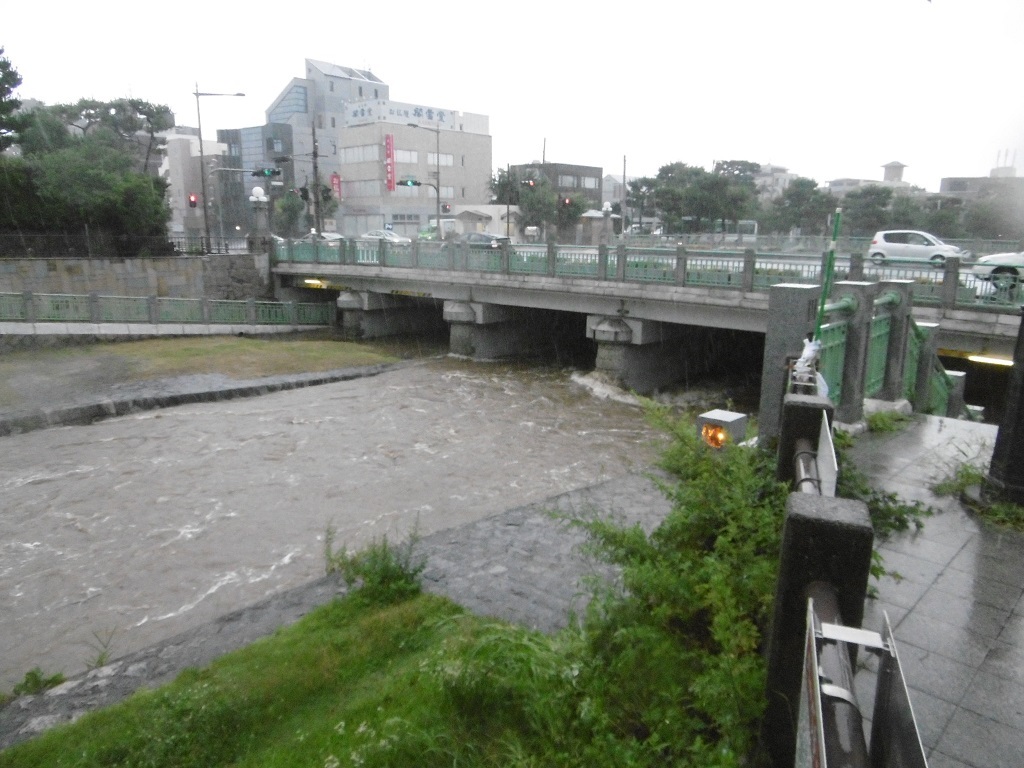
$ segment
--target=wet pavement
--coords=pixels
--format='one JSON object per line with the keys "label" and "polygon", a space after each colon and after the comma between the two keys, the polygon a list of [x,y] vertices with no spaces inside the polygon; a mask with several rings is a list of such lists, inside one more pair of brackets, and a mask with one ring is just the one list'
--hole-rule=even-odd
{"label": "wet pavement", "polygon": [[[909,427],[895,434],[868,434],[858,437],[850,455],[875,486],[924,503],[936,510],[921,530],[897,534],[878,544],[888,569],[899,573],[901,578],[884,577],[865,611],[864,628],[881,631],[885,612],[892,624],[930,768],[1016,768],[1024,763],[1024,537],[980,522],[956,498],[936,497],[929,489],[966,461],[988,462],[996,435],[996,426],[931,417],[917,417]],[[471,610],[549,631],[562,625],[583,596],[582,579],[598,567],[579,552],[580,535],[546,514],[552,509],[581,514],[605,513],[653,527],[667,512],[667,503],[643,471],[585,487],[425,536],[421,546],[428,559],[425,589],[448,596]],[[137,688],[166,682],[187,666],[199,666],[273,631],[344,591],[336,580],[327,576],[273,596],[75,678],[44,695],[22,698],[0,711],[0,747],[10,745],[89,710],[115,702]],[[856,690],[862,711],[870,714],[876,680],[869,661],[856,674]]]}
{"label": "wet pavement", "polygon": [[[872,484],[909,500],[919,500],[937,511],[918,532],[900,533],[878,544],[887,569],[900,573],[902,579],[883,578],[878,588],[879,596],[867,603],[863,627],[881,632],[884,611],[890,619],[930,768],[1020,768],[1024,760],[1024,535],[995,528],[977,519],[957,498],[937,497],[929,490],[937,481],[951,477],[957,466],[969,462],[983,467],[989,462],[998,427],[935,417],[918,417],[910,428],[895,434],[868,434],[858,437],[851,454],[857,466],[871,478]],[[872,663],[856,674],[857,695],[863,712],[870,714],[876,682]]]}

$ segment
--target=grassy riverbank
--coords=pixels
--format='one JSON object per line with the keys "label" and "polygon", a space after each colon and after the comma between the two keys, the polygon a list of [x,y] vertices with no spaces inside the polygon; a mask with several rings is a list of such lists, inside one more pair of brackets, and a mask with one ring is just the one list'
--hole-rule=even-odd
{"label": "grassy riverbank", "polygon": [[392,362],[399,359],[440,354],[443,348],[436,343],[414,339],[393,339],[362,343],[342,341],[327,331],[275,338],[230,337],[198,337],[157,339],[111,343],[100,343],[51,349],[14,351],[0,356],[0,410],[19,410],[57,406],[83,399],[90,394],[108,396],[114,386],[190,375],[217,374],[236,380],[254,379],[267,376],[318,372]]}

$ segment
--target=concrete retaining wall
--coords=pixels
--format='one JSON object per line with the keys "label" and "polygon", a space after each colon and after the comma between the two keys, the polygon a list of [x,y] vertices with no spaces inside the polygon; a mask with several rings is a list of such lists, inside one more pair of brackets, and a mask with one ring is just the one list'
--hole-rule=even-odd
{"label": "concrete retaining wall", "polygon": [[20,293],[26,291],[55,294],[85,294],[93,292],[108,296],[149,296],[238,300],[253,298],[268,298],[272,295],[266,254],[250,254],[246,253],[143,258],[44,258],[0,259],[0,293]]}

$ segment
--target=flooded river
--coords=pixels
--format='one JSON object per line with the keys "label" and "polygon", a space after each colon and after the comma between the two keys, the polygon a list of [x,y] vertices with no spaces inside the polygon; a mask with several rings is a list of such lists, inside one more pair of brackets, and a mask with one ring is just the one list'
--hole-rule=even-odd
{"label": "flooded river", "polygon": [[35,666],[47,673],[80,673],[105,650],[114,658],[323,574],[325,530],[334,529],[336,542],[355,549],[385,534],[397,541],[415,525],[424,535],[651,465],[661,440],[636,406],[597,396],[561,371],[440,359],[414,363],[378,376],[247,399],[150,411],[81,427],[58,428],[0,438],[4,458],[0,471],[0,690],[8,690]]}

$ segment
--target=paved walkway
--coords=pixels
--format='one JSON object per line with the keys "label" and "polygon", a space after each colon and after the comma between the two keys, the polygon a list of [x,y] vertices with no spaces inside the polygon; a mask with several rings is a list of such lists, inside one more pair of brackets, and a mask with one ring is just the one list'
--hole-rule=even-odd
{"label": "paved walkway", "polygon": [[[979,457],[983,465],[989,460],[997,432],[996,426],[924,416],[909,429],[895,434],[867,434],[858,438],[852,455],[858,467],[871,477],[873,484],[907,499],[918,499],[938,510],[920,532],[903,533],[878,544],[888,569],[897,571],[903,579],[885,578],[879,586],[879,598],[867,603],[864,628],[881,630],[883,610],[891,621],[930,768],[1020,768],[1024,760],[1024,535],[1000,531],[979,521],[956,499],[935,497],[929,490],[936,480],[948,478],[957,465]],[[856,674],[857,692],[862,710],[870,714],[874,693],[874,674],[869,668]]]}
{"label": "paved walkway", "polygon": [[[867,605],[864,627],[881,630],[883,610],[891,618],[930,768],[1019,768],[1024,756],[1024,536],[1000,531],[978,522],[956,499],[937,498],[928,490],[935,480],[948,476],[958,464],[975,457],[987,462],[996,434],[996,427],[924,416],[899,434],[859,436],[851,456],[875,484],[908,499],[919,499],[939,511],[920,531],[897,535],[879,545],[888,568],[900,572],[902,580],[883,579],[878,598]],[[588,514],[598,511],[653,528],[668,511],[668,504],[647,477],[632,475],[426,537],[420,545],[429,560],[424,576],[426,590],[448,596],[470,610],[550,631],[563,625],[584,594],[580,579],[602,567],[580,556],[581,534],[552,519],[547,510]],[[187,667],[201,666],[292,621],[344,591],[338,579],[328,577],[271,598],[70,681],[44,695],[20,698],[0,712],[0,749],[23,740],[55,724],[117,701],[140,687],[166,683]],[[857,691],[862,710],[870,714],[874,693],[874,673],[870,667],[857,673]]]}

